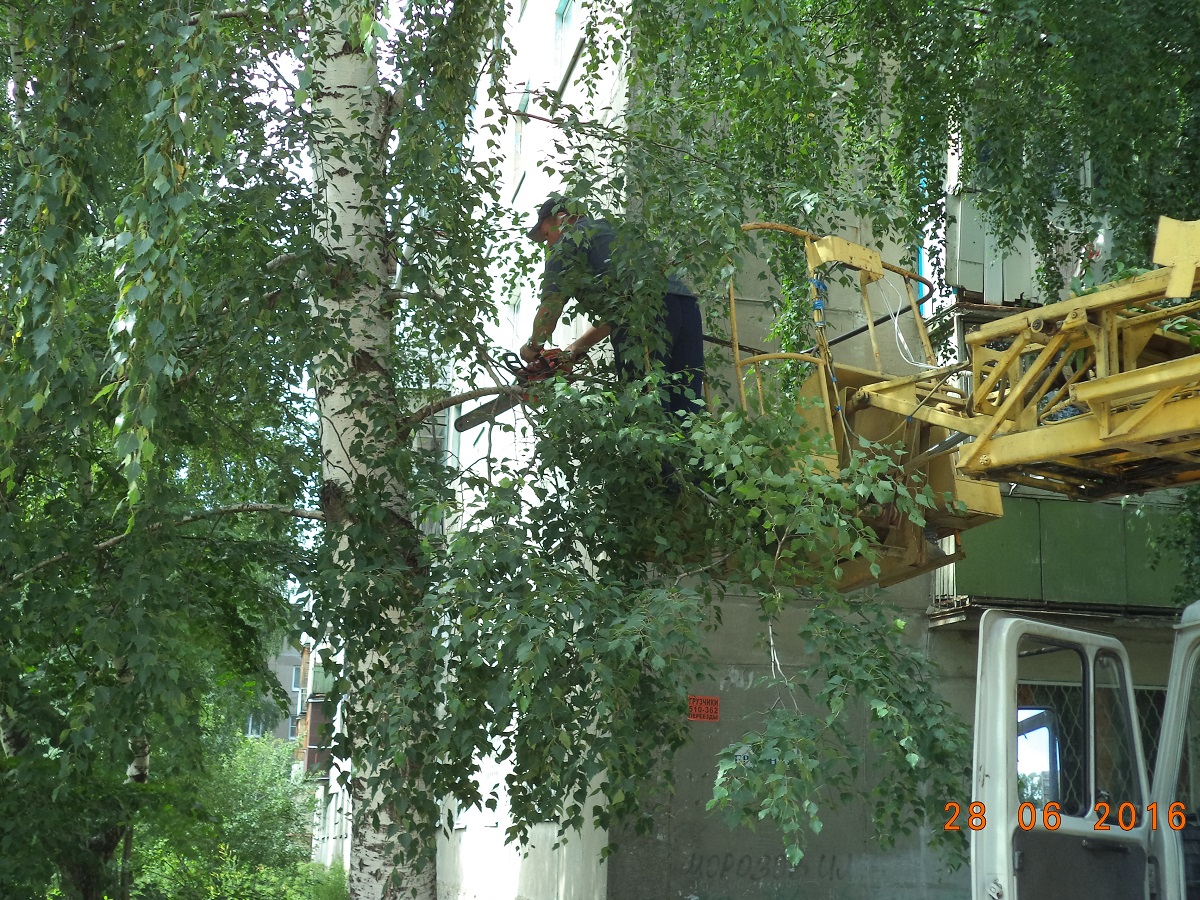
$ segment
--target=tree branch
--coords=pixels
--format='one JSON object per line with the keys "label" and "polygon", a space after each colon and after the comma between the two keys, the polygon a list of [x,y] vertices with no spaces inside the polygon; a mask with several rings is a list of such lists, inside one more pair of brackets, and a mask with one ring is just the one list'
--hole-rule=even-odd
{"label": "tree branch", "polygon": [[[275,504],[245,503],[198,512],[169,523],[155,523],[141,531],[123,533],[94,544],[92,548],[93,552],[102,552],[118,545],[129,538],[160,530],[165,527],[179,527],[199,521],[231,514],[252,513],[271,513],[291,517],[324,522],[325,517],[321,511],[304,508],[298,508]],[[72,551],[66,551],[42,561],[10,578],[9,585],[16,585],[42,570],[67,559],[72,555]]]}
{"label": "tree branch", "polygon": [[432,402],[418,409],[400,420],[401,428],[405,434],[411,433],[413,428],[432,416],[442,411],[460,403],[485,396],[507,394],[520,394],[529,389],[524,386],[512,384],[486,388],[480,388]]}
{"label": "tree branch", "polygon": [[385,302],[393,302],[399,300],[421,300],[425,297],[418,292],[409,291],[398,289],[389,289],[383,293],[383,298]]}
{"label": "tree branch", "polygon": [[297,253],[285,253],[276,257],[268,262],[265,267],[267,272],[274,272],[291,262],[293,262],[301,258],[301,254]]}
{"label": "tree branch", "polygon": [[573,123],[567,119],[549,117],[526,111],[514,110],[502,105],[501,111],[505,114],[518,118],[537,121],[552,125],[566,131],[576,130],[627,144],[639,142],[664,150],[680,154],[727,173],[731,171],[729,167],[717,161],[698,154],[683,147],[666,143],[640,136],[626,136],[612,129],[597,123]]}

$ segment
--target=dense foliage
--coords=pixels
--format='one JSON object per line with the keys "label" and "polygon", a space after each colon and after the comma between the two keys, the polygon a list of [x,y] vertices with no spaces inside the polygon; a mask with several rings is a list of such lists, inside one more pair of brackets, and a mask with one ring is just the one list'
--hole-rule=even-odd
{"label": "dense foliage", "polygon": [[5,896],[19,896],[57,870],[67,897],[97,897],[120,881],[118,849],[143,811],[162,802],[152,785],[202,763],[202,715],[218,685],[257,694],[273,682],[265,663],[295,619],[287,580],[308,575],[310,562],[293,507],[303,510],[315,467],[312,430],[300,388],[305,351],[280,338],[284,314],[302,310],[289,274],[269,274],[282,235],[303,233],[284,122],[264,133],[263,60],[286,32],[275,19],[180,15],[175,5],[38,3],[9,7],[3,25],[5,78],[14,80],[0,124],[4,177],[0,196],[0,260],[5,288],[0,297],[0,545],[0,715],[4,815],[0,848]]}
{"label": "dense foliage", "polygon": [[210,742],[210,754],[200,770],[184,774],[188,791],[168,790],[166,796],[174,800],[151,813],[137,828],[131,864],[133,885],[130,896],[139,900],[208,900],[221,897],[242,900],[337,900],[339,879],[344,893],[344,873],[336,866],[332,872],[308,863],[313,783],[292,779],[294,744],[271,738],[238,738]]}
{"label": "dense foliage", "polygon": [[[540,411],[537,447],[531,467],[498,465],[478,479],[493,487],[453,536],[430,611],[451,610],[463,623],[432,649],[458,677],[436,689],[463,719],[488,707],[512,728],[479,737],[496,743],[518,774],[508,785],[519,837],[530,823],[555,812],[571,827],[586,821],[588,789],[599,778],[609,805],[596,812],[601,823],[650,812],[642,805],[650,787],[670,792],[670,754],[688,740],[685,697],[706,677],[707,633],[720,627],[722,601],[735,597],[756,599],[765,638],[796,605],[810,612],[801,632],[811,662],[779,658],[772,643],[762,648],[776,705],[763,739],[752,733],[724,750],[713,800],[737,822],[778,822],[793,860],[801,857],[808,831],[795,828],[798,808],[818,832],[820,816],[869,791],[879,838],[886,843],[912,832],[937,805],[914,799],[959,790],[967,738],[960,722],[930,687],[931,665],[903,641],[904,620],[876,599],[838,600],[832,590],[843,562],[869,551],[865,512],[873,503],[893,504],[918,521],[934,499],[929,489],[904,478],[884,447],[863,444],[839,473],[824,466],[828,443],[799,414],[749,418],[735,410],[693,418],[683,430],[671,426],[653,395],[635,389],[599,393],[562,386]],[[872,779],[858,777],[868,744],[876,754]],[[866,712],[870,725],[861,731],[842,714]],[[746,762],[747,744],[757,746],[754,762]]]}
{"label": "dense foliage", "polygon": [[[354,758],[372,819],[395,822],[402,854],[427,859],[442,796],[483,803],[472,780],[480,750],[513,760],[514,834],[547,817],[578,825],[592,779],[607,772],[602,819],[633,814],[686,734],[681,707],[730,584],[760,602],[766,628],[785,607],[806,607],[814,689],[805,715],[775,712],[747,742],[784,774],[723,769],[716,805],[782,824],[794,855],[830,791],[874,791],[886,830],[916,825],[929,781],[957,777],[965,747],[962,729],[925,687],[929,670],[886,617],[846,630],[865,610],[825,600],[839,560],[870,544],[861,506],[895,501],[917,517],[929,496],[897,478],[879,448],[860,447],[845,474],[814,466],[816,438],[797,422],[720,413],[681,429],[634,387],[562,388],[537,421],[534,460],[458,472],[420,444],[422,403],[444,399],[453,376],[488,385],[472,362],[488,342],[503,261],[512,280],[534,266],[499,191],[498,136],[521,116],[539,115],[562,128],[554,167],[575,197],[618,208],[695,286],[709,288],[753,252],[736,226],[752,214],[830,229],[860,217],[882,235],[912,241],[942,218],[947,145],[961,148],[962,175],[1009,239],[1027,232],[1048,256],[1081,248],[1106,221],[1120,259],[1141,260],[1154,215],[1196,216],[1199,17],[1161,1],[1004,0],[983,10],[958,0],[739,0],[587,5],[585,83],[618,57],[627,63],[632,105],[619,131],[545,93],[525,112],[511,109],[504,3],[413,0],[384,11],[366,0],[270,0],[247,9],[172,0],[16,0],[0,22],[0,107],[0,546],[0,778],[0,878],[30,885],[57,873],[74,896],[97,897],[118,877],[117,844],[159,798],[141,786],[147,741],[183,770],[197,760],[200,700],[214,683],[263,683],[268,636],[288,620],[290,584],[311,601],[310,629],[343,652],[348,727],[340,748]],[[857,732],[814,727],[844,703],[873,718],[867,741],[897,742],[870,784],[856,779]],[[792,342],[803,341],[803,307],[791,307]],[[305,518],[328,520],[322,541],[301,530]],[[447,519],[459,528],[443,539],[420,526]],[[774,253],[783,285],[796,282]]]}
{"label": "dense foliage", "polygon": [[797,0],[767,3],[742,0],[679,0],[635,6],[633,89],[639,115],[630,117],[629,172],[632,194],[644,200],[647,218],[670,223],[685,257],[706,246],[712,252],[695,258],[702,272],[733,243],[732,230],[748,214],[824,230],[864,221],[878,238],[890,236],[913,242],[944,227],[946,189],[971,191],[1002,241],[1028,237],[1045,260],[1047,285],[1057,287],[1059,262],[1075,263],[1106,225],[1113,263],[1146,264],[1158,215],[1196,219],[1200,206],[1194,188],[1200,173],[1200,13],[1164,0],[1095,3],[1090,0],[1000,0],[983,4],[962,0]]}

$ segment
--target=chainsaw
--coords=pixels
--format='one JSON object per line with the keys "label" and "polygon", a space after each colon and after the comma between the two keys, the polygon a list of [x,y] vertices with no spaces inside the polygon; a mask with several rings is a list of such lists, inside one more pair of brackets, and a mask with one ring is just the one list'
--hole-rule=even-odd
{"label": "chainsaw", "polygon": [[[505,352],[497,362],[514,376],[514,387],[525,388],[549,380],[560,374],[572,381],[572,370],[580,361],[586,361],[586,355],[577,356],[567,351],[556,349],[546,349],[534,361],[526,364],[513,352]],[[527,389],[504,394],[459,416],[454,423],[456,431],[463,432],[494,419],[500,414],[522,403],[529,401],[530,393]]]}

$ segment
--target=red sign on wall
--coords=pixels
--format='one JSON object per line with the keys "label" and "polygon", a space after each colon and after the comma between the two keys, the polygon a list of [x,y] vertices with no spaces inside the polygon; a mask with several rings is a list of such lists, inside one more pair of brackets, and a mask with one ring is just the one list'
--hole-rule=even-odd
{"label": "red sign on wall", "polygon": [[715,697],[688,695],[688,721],[697,721],[716,722],[720,720],[720,697]]}

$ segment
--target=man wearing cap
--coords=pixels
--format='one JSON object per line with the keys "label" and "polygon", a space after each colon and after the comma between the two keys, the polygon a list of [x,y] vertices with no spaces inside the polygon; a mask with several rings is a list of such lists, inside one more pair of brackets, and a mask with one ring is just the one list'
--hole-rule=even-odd
{"label": "man wearing cap", "polygon": [[567,299],[573,296],[578,311],[587,317],[592,326],[565,350],[578,355],[611,334],[618,378],[631,381],[644,375],[649,363],[660,363],[669,377],[662,406],[679,415],[696,411],[703,396],[704,365],[702,323],[696,296],[679,278],[663,276],[661,264],[654,260],[649,247],[626,228],[619,228],[606,219],[593,219],[572,208],[569,202],[554,195],[543,204],[528,237],[549,247],[542,283],[541,296],[530,339],[519,351],[527,362],[537,359],[560,319]]}

